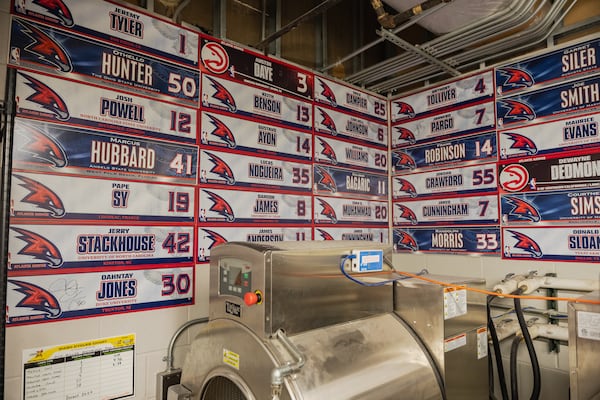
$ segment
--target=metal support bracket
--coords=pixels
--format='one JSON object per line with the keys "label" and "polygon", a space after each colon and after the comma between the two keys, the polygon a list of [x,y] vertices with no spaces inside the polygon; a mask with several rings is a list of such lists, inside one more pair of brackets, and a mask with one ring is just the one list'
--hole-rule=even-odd
{"label": "metal support bracket", "polygon": [[452,66],[428,53],[419,47],[411,44],[402,39],[390,31],[386,29],[380,29],[382,30],[377,30],[377,34],[386,40],[405,50],[413,53],[421,57],[426,60],[430,63],[438,66],[455,77],[461,75],[461,72],[452,67]]}

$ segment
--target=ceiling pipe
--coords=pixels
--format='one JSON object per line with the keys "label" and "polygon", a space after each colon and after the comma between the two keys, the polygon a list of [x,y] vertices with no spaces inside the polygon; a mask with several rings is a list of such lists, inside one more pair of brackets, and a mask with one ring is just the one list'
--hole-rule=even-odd
{"label": "ceiling pipe", "polygon": [[[574,0],[569,4],[568,0],[560,0],[551,4],[550,8],[543,18],[539,18],[526,29],[518,31],[487,44],[462,52],[454,57],[442,60],[461,69],[478,65],[483,61],[523,51],[545,41],[559,25],[565,16],[578,0]],[[367,88],[379,92],[396,90],[403,85],[413,84],[415,80],[427,80],[447,74],[434,66],[430,65],[417,70],[418,76],[412,75],[410,80],[405,79],[411,74],[405,74],[373,85]],[[536,14],[544,3],[540,3],[536,8]],[[537,16],[532,12],[530,19]],[[466,43],[465,46],[472,46],[472,43]]]}
{"label": "ceiling pipe", "polygon": [[[454,31],[434,39],[421,45],[421,48],[438,57],[443,56],[449,53],[448,47],[458,43],[462,49],[472,45],[474,40],[485,40],[494,35],[510,30],[526,21],[528,15],[536,0],[514,0],[510,6],[475,22],[464,26]],[[360,83],[364,85],[374,82],[404,68],[410,68],[418,65],[423,61],[412,54],[404,53],[394,58],[380,63],[349,77],[351,83]],[[494,31],[490,32],[491,27]],[[406,62],[410,65],[405,66]]]}
{"label": "ceiling pipe", "polygon": [[387,30],[383,29],[376,33],[397,46],[401,47],[405,50],[416,54],[420,57],[437,66],[454,76],[459,76],[461,73],[450,65],[436,58],[420,48],[409,43],[397,36]]}
{"label": "ceiling pipe", "polygon": [[382,2],[379,0],[371,0],[371,4],[374,10],[377,15],[377,19],[383,28],[392,29],[429,9],[437,6],[443,3],[448,3],[453,0],[429,0],[415,6],[410,9],[392,16],[386,12]]}

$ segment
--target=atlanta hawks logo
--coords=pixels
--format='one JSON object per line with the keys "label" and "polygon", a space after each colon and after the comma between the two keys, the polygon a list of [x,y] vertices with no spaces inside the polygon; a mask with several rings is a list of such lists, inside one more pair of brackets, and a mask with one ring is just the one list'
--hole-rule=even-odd
{"label": "atlanta hawks logo", "polygon": [[28,141],[20,150],[27,153],[31,154],[31,157],[39,161],[50,164],[55,167],[60,168],[67,166],[67,159],[66,154],[62,147],[56,142],[41,131],[32,126],[23,124],[24,131],[19,131],[19,134],[23,134],[23,136],[27,137]]}
{"label": "atlanta hawks logo", "polygon": [[514,248],[524,251],[528,255],[533,258],[540,258],[544,255],[538,243],[529,237],[524,234],[520,232],[511,230],[506,230],[511,234],[513,238],[517,240],[516,244],[513,245]]}
{"label": "atlanta hawks logo", "polygon": [[410,104],[403,102],[399,101],[395,101],[394,104],[397,108],[396,115],[398,119],[410,118],[414,118],[416,114],[413,108]]}
{"label": "atlanta hawks logo", "polygon": [[32,42],[25,46],[25,51],[36,56],[41,63],[47,66],[54,66],[58,71],[66,73],[72,71],[72,64],[70,59],[63,47],[61,46],[39,29],[33,25],[22,20],[16,20],[23,28],[22,32],[28,36]]}
{"label": "atlanta hawks logo", "polygon": [[534,84],[534,80],[529,73],[523,70],[509,67],[497,69],[498,72],[506,78],[502,86],[510,89],[514,89],[530,87]]}
{"label": "atlanta hawks logo", "polygon": [[317,231],[323,240],[335,240],[333,236],[327,232],[321,229],[317,228],[316,229]]}
{"label": "atlanta hawks logo", "polygon": [[236,219],[232,208],[228,202],[220,196],[212,192],[207,190],[203,190],[209,197],[213,204],[209,209],[209,210],[217,213],[225,218],[227,222],[232,222]]}
{"label": "atlanta hawks logo", "polygon": [[201,60],[204,66],[211,72],[217,74],[221,74],[227,71],[230,62],[228,53],[220,44],[213,42],[208,42],[204,44],[201,50]]}
{"label": "atlanta hawks logo", "polygon": [[337,107],[337,102],[335,94],[331,88],[322,80],[320,78],[316,78],[319,83],[321,87],[321,91],[320,93],[332,106]]}
{"label": "atlanta hawks logo", "polygon": [[228,110],[234,114],[237,110],[237,106],[234,98],[228,90],[221,84],[214,79],[208,76],[205,77],[211,82],[211,86],[215,89],[215,93],[211,96],[217,100]]}
{"label": "atlanta hawks logo", "polygon": [[499,104],[508,111],[504,115],[504,119],[507,121],[530,121],[535,119],[536,115],[533,109],[528,105],[524,103],[514,100],[507,99],[503,100],[499,100]]}
{"label": "atlanta hawks logo", "polygon": [[13,176],[21,181],[20,186],[28,190],[29,194],[22,198],[22,202],[31,204],[48,211],[50,216],[56,218],[62,218],[65,214],[65,209],[62,201],[59,196],[46,186],[35,180],[18,174],[13,174]]}
{"label": "atlanta hawks logo", "polygon": [[232,185],[235,184],[235,178],[233,172],[229,166],[220,158],[212,153],[206,152],[210,160],[214,165],[210,172],[214,173],[225,180],[228,185]]}
{"label": "atlanta hawks logo", "polygon": [[534,222],[538,222],[541,220],[541,216],[539,212],[536,208],[526,201],[516,197],[510,196],[506,196],[501,199],[507,202],[511,208],[509,212],[508,211],[508,216],[518,220],[528,220]]}
{"label": "atlanta hawks logo", "polygon": [[332,223],[336,224],[338,222],[336,213],[333,207],[327,202],[321,198],[317,198],[322,208],[322,210],[320,214],[324,216],[329,219]]}
{"label": "atlanta hawks logo", "polygon": [[29,256],[46,263],[48,267],[57,268],[63,264],[63,259],[61,254],[57,247],[51,242],[42,236],[25,229],[14,227],[10,227],[14,232],[18,233],[17,239],[24,241],[27,244],[19,250],[18,254]]}
{"label": "atlanta hawks logo", "polygon": [[56,92],[40,81],[29,75],[19,72],[19,75],[23,77],[26,81],[25,84],[31,88],[34,92],[26,98],[26,100],[36,104],[48,111],[57,119],[61,121],[67,121],[70,117],[69,111],[65,102]]}
{"label": "atlanta hawks logo", "polygon": [[[33,0],[32,3],[37,5],[44,10],[42,12],[44,20],[54,20],[64,26],[68,27],[72,27],[74,23],[73,15],[67,6],[60,0]],[[19,1],[16,1],[15,7],[18,13],[27,13],[25,7],[21,7],[18,5]],[[36,10],[36,16],[39,15]],[[24,0],[21,2],[25,3]]]}
{"label": "atlanta hawks logo", "polygon": [[392,153],[394,160],[394,165],[399,169],[404,170],[408,169],[409,170],[413,170],[417,168],[415,160],[411,156],[404,152],[400,151]]}
{"label": "atlanta hawks logo", "polygon": [[412,225],[416,225],[418,223],[416,215],[411,209],[401,204],[396,204],[396,208],[397,210],[396,214],[395,214],[397,218],[406,220],[412,224]]}
{"label": "atlanta hawks logo", "polygon": [[335,181],[332,175],[322,167],[316,164],[315,169],[320,178],[318,182],[319,186],[333,193],[337,192],[337,186]]}
{"label": "atlanta hawks logo", "polygon": [[412,236],[406,232],[401,230],[394,230],[394,235],[396,239],[395,242],[395,246],[397,250],[406,249],[412,251],[418,251],[418,246],[416,240]]}
{"label": "atlanta hawks logo", "polygon": [[215,128],[211,133],[211,135],[215,136],[227,144],[228,147],[232,149],[236,147],[236,141],[234,136],[230,129],[220,120],[212,115],[205,114],[210,118],[211,122]]}
{"label": "atlanta hawks logo", "polygon": [[395,191],[399,192],[406,193],[412,198],[415,198],[417,195],[416,189],[414,185],[410,182],[405,179],[397,177],[394,178],[396,183],[395,187]]}
{"label": "atlanta hawks logo", "polygon": [[503,134],[509,137],[509,139],[513,141],[513,143],[509,148],[515,150],[524,152],[530,154],[528,155],[533,155],[537,154],[538,150],[536,144],[529,138],[520,134],[509,132],[503,132]]}
{"label": "atlanta hawks logo", "polygon": [[209,245],[208,249],[211,249],[217,246],[229,242],[223,236],[211,230],[205,229],[201,229],[207,234],[203,237],[208,239],[211,240],[211,244]]}
{"label": "atlanta hawks logo", "polygon": [[319,107],[317,107],[320,113],[322,118],[321,125],[322,125],[328,130],[331,135],[336,136],[338,133],[336,125],[332,117]]}
{"label": "atlanta hawks logo", "polygon": [[402,127],[396,127],[395,129],[399,135],[398,138],[399,141],[407,142],[410,144],[414,144],[416,143],[416,139],[414,134],[409,129]]}
{"label": "atlanta hawks logo", "polygon": [[336,165],[338,162],[337,157],[335,151],[331,145],[321,138],[318,138],[322,148],[321,154],[328,160],[333,164]]}
{"label": "atlanta hawks logo", "polygon": [[24,296],[16,305],[16,307],[29,308],[33,310],[41,312],[47,315],[47,317],[52,319],[57,318],[62,314],[61,306],[55,296],[41,287],[31,283],[17,280],[9,279],[8,282],[16,286],[14,290],[24,295]]}

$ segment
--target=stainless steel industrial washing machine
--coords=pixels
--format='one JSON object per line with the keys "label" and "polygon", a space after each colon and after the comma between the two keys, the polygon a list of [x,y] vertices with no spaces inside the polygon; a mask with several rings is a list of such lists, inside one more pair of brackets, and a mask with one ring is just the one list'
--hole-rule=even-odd
{"label": "stainless steel industrial washing machine", "polygon": [[[444,338],[422,331],[435,323],[436,316],[423,307],[428,323],[415,329],[411,326],[415,321],[405,322],[395,310],[394,301],[399,285],[383,281],[397,276],[390,271],[391,250],[389,246],[342,241],[309,242],[249,243],[229,242],[211,250],[209,319],[193,342],[183,367],[181,380],[177,393],[186,393],[178,397],[205,400],[263,400],[424,399],[446,399],[443,345]],[[342,272],[352,270],[349,257],[355,250],[380,251],[386,272],[377,274],[352,274],[361,285]],[[487,397],[487,361],[474,356],[472,379],[485,381],[483,395]],[[475,324],[485,326],[485,316]],[[436,342],[428,344],[421,336]]]}

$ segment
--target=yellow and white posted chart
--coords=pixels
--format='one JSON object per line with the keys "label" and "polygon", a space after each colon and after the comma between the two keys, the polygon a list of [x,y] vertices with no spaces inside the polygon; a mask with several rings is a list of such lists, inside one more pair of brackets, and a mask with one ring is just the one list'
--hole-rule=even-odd
{"label": "yellow and white posted chart", "polygon": [[23,351],[23,400],[30,400],[37,399],[44,400],[74,399],[81,400],[106,400],[123,398],[134,394],[134,363],[135,333],[126,335],[92,340],[82,342],[36,348]]}

